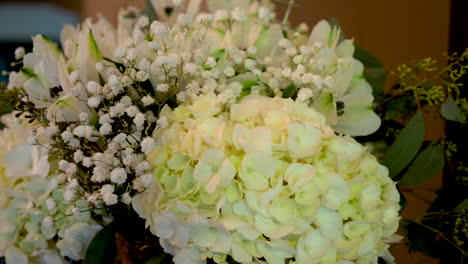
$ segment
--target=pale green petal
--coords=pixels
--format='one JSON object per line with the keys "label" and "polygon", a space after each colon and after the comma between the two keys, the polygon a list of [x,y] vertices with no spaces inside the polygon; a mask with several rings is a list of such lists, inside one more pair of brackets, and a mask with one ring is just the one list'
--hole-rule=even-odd
{"label": "pale green petal", "polygon": [[312,104],[313,108],[322,114],[327,118],[327,123],[331,125],[335,125],[337,123],[338,119],[337,113],[336,110],[336,105],[335,101],[331,92],[325,92],[323,91],[320,95]]}
{"label": "pale green petal", "polygon": [[344,96],[342,100],[345,106],[343,115],[339,117],[339,122],[333,127],[337,131],[352,136],[364,136],[369,135],[377,131],[381,124],[381,120],[377,114],[373,110],[372,106],[373,96],[370,94],[358,93],[355,93]]}

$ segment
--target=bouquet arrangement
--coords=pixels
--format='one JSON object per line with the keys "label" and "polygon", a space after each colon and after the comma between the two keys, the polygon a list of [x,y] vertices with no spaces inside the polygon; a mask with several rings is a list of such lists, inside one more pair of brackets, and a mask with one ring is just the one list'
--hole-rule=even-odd
{"label": "bouquet arrangement", "polygon": [[339,28],[321,20],[310,32],[305,24],[293,28],[277,20],[272,2],[252,0],[232,1],[210,0],[207,13],[200,11],[201,1],[193,0],[187,3],[177,0],[170,3],[155,2],[145,13],[132,7],[121,10],[117,29],[102,17],[94,22],[89,18],[77,27],[65,26],[61,35],[61,47],[41,35],[33,36],[34,48],[28,54],[20,47],[15,53],[21,69],[9,73],[10,82],[1,89],[0,101],[13,107],[13,113],[3,116],[2,121],[7,127],[0,132],[0,256],[5,256],[7,263],[64,263],[83,260],[87,263],[114,263],[116,233],[128,243],[130,254],[139,254],[138,261],[172,261],[177,264],[200,263],[340,263],[377,263],[380,257],[393,264],[388,246],[401,238],[395,234],[399,225],[400,195],[386,168],[363,146],[351,137],[370,135],[379,129],[382,120],[373,110],[373,90],[364,76],[364,64],[354,58],[355,47],[352,40],[344,39]]}

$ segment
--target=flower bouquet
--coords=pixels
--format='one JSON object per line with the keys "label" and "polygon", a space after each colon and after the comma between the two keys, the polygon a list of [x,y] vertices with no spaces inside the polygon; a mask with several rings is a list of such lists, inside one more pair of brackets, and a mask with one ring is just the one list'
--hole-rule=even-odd
{"label": "flower bouquet", "polygon": [[102,17],[95,21],[88,19],[78,26],[65,26],[61,34],[61,47],[41,35],[34,36],[32,53],[18,47],[15,53],[20,68],[9,73],[9,83],[1,89],[0,100],[14,111],[1,118],[6,127],[0,133],[0,256],[4,256],[7,263],[146,263],[260,263],[283,264],[336,263],[340,264],[394,262],[389,250],[390,244],[401,240],[395,233],[399,227],[400,194],[386,167],[353,137],[372,134],[380,128],[381,120],[373,109],[373,90],[364,75],[364,65],[354,57],[355,48],[352,40],[346,39],[336,25],[321,20],[311,31],[304,23],[295,29],[287,25],[288,12],[282,23],[277,20],[272,2],[252,0],[232,1],[208,0],[204,11],[200,0],[167,2],[156,1],[143,12],[132,7],[120,10],[117,29]]}

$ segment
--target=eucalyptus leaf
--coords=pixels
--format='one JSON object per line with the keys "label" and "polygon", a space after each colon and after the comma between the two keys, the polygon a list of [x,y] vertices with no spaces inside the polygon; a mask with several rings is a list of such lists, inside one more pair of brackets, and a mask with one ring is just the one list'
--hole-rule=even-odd
{"label": "eucalyptus leaf", "polygon": [[373,91],[373,95],[376,100],[379,101],[383,101],[385,96],[384,93],[384,88],[387,76],[387,74],[384,68],[371,68],[364,72],[364,76],[366,80],[371,86]]}
{"label": "eucalyptus leaf", "polygon": [[146,0],[146,8],[147,9],[143,10],[142,14],[148,17],[150,21],[153,21],[158,20],[158,17],[155,10],[154,9],[153,5],[151,0]]}
{"label": "eucalyptus leaf", "polygon": [[466,118],[462,113],[452,96],[449,96],[448,100],[442,105],[441,112],[442,116],[447,120],[463,123],[466,121]]}
{"label": "eucalyptus leaf", "polygon": [[439,145],[431,145],[423,151],[417,156],[415,160],[410,166],[407,173],[405,174],[399,182],[402,185],[412,185],[421,183],[439,174],[443,170],[444,164],[444,153]]}
{"label": "eucalyptus leaf", "polygon": [[384,118],[386,120],[391,120],[399,118],[408,116],[411,113],[415,112],[417,109],[417,105],[415,101],[413,96],[410,94],[405,93],[405,94],[399,96],[391,100],[387,105]]}
{"label": "eucalyptus leaf", "polygon": [[98,232],[94,238],[91,242],[88,248],[84,259],[83,264],[93,264],[110,263],[114,263],[116,255],[116,237],[115,239],[116,231],[113,222]]}
{"label": "eucalyptus leaf", "polygon": [[156,256],[145,262],[144,264],[157,264],[168,263],[172,258],[173,257],[165,253],[162,253],[162,255]]}
{"label": "eucalyptus leaf", "polygon": [[410,249],[414,251],[419,251],[428,256],[432,257],[436,257],[436,253],[439,252],[438,248],[439,246],[436,238],[437,234],[417,222],[408,220],[403,220],[401,225],[405,234],[408,239]]}
{"label": "eucalyptus leaf", "polygon": [[371,53],[364,49],[356,45],[355,48],[354,58],[355,58],[363,63],[365,67],[370,68],[383,68],[383,64],[374,56]]}
{"label": "eucalyptus leaf", "polygon": [[454,210],[456,212],[460,212],[465,209],[468,209],[468,198],[466,198],[463,202],[458,205]]}
{"label": "eucalyptus leaf", "polygon": [[425,128],[424,127],[424,121],[422,113],[418,111],[411,121],[407,125],[400,133],[393,144],[385,155],[383,159],[383,164],[388,167],[390,177],[393,178],[399,174],[413,159],[416,155],[421,147],[424,139]]}

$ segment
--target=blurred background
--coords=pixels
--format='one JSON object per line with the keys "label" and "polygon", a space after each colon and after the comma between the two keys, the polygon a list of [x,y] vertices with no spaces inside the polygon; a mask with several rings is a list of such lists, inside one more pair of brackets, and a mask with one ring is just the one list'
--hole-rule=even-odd
{"label": "blurred background", "polygon": [[[356,44],[369,51],[382,61],[388,71],[396,68],[398,64],[430,56],[443,62],[443,53],[458,51],[468,46],[467,41],[468,25],[463,15],[467,12],[467,0],[400,0],[386,1],[364,0],[296,0],[297,5],[293,10],[290,19],[293,26],[305,21],[311,28],[318,20],[335,18],[339,21],[346,36],[354,39]],[[8,1],[0,0],[0,71],[8,70],[13,59],[13,52],[17,46],[23,46],[29,51],[32,47],[30,41],[32,35],[40,33],[55,41],[59,40],[60,30],[64,24],[77,24],[84,18],[101,13],[115,24],[118,9],[125,5],[145,6],[145,0],[84,0],[80,1],[58,0],[36,0],[26,1],[12,0]],[[406,195],[408,199],[408,206],[403,213],[409,218],[416,217],[424,212],[435,197],[435,193],[443,183],[443,177],[434,177],[430,182],[415,186]],[[394,248],[397,264],[430,263],[439,263],[420,254],[409,253],[403,241]],[[437,138],[444,134],[444,124],[437,120],[432,120],[428,130],[430,138]],[[278,0],[278,17],[282,17],[287,6],[286,0]],[[6,81],[6,76],[1,76],[0,81]]]}

